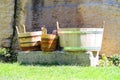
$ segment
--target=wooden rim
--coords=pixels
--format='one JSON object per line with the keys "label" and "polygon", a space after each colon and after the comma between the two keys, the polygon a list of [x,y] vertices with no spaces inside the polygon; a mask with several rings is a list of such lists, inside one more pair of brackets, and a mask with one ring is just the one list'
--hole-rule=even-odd
{"label": "wooden rim", "polygon": [[42,35],[42,31],[35,31],[37,32],[32,32],[20,33],[19,32],[18,37],[23,37],[36,36],[41,36]]}

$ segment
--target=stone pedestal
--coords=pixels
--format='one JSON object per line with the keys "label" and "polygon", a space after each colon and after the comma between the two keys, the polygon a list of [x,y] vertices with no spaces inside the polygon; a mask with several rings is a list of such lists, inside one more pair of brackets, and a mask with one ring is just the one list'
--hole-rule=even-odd
{"label": "stone pedestal", "polygon": [[77,65],[84,66],[88,66],[90,65],[89,54],[88,54],[84,52],[64,52],[60,51],[50,52],[34,51],[30,51],[32,52],[19,52],[18,54],[18,58],[17,56],[18,63],[25,64],[51,64],[66,65]]}

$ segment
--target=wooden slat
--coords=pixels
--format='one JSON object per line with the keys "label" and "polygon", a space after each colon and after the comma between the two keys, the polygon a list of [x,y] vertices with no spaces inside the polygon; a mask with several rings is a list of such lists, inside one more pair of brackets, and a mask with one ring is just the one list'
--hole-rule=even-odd
{"label": "wooden slat", "polygon": [[34,42],[30,43],[22,43],[21,42],[20,47],[26,47],[39,46],[40,44],[40,42]]}
{"label": "wooden slat", "polygon": [[99,50],[97,51],[101,50],[101,47],[64,47],[63,50],[66,51],[92,51],[90,50],[94,51],[92,50],[96,51]]}
{"label": "wooden slat", "polygon": [[20,43],[21,43],[34,42],[41,41],[41,36],[33,36],[31,37],[22,37],[18,38],[19,42]]}
{"label": "wooden slat", "polygon": [[34,32],[31,32],[21,33],[17,36],[20,37],[25,37],[34,36],[38,36],[42,35],[42,31],[38,31]]}

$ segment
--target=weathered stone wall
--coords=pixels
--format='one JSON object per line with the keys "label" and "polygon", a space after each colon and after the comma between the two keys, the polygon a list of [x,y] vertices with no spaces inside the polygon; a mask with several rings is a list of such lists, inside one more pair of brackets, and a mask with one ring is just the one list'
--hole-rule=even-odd
{"label": "weathered stone wall", "polygon": [[77,8],[79,4],[89,3],[93,1],[96,2],[102,3],[102,1],[100,0],[48,0],[50,1],[46,0],[33,0],[33,4],[34,2],[33,7],[33,30],[37,30],[39,29],[40,31],[41,26],[44,25],[45,25],[48,30],[48,33],[51,33],[52,31],[52,30],[56,29],[56,21],[59,21],[61,29],[63,27],[83,27],[83,20],[81,14],[78,14]]}
{"label": "weathered stone wall", "polygon": [[89,26],[92,27],[102,27],[102,21],[105,21],[104,31],[104,35],[102,47],[102,51],[100,52],[107,54],[107,55],[116,54],[116,53],[120,54],[120,43],[119,38],[120,40],[120,33],[119,35],[120,29],[120,22],[119,24],[120,18],[120,8],[119,8],[115,6],[100,4],[83,4],[85,5],[80,5],[78,9],[83,18],[83,22],[85,27]]}
{"label": "weathered stone wall", "polygon": [[0,47],[10,47],[11,45],[11,40],[13,32],[13,27],[12,29],[13,25],[13,22],[14,18],[13,20],[14,10],[14,0],[0,0]]}
{"label": "weathered stone wall", "polygon": [[[120,29],[120,22],[119,24],[120,18],[120,0],[31,0],[28,4],[29,0],[24,0],[26,1],[21,1],[20,4],[24,4],[24,7],[21,6],[22,10],[21,16],[23,16],[18,20],[20,21],[19,24],[25,24],[27,29],[27,31],[35,31],[42,30],[40,29],[42,25],[46,25],[47,30],[48,28],[48,33],[51,33],[52,31],[52,30],[56,29],[56,21],[59,21],[60,25],[61,28],[66,27],[80,27],[78,28],[85,27],[102,27],[102,22],[105,21],[104,37],[103,40],[102,49],[101,53],[104,53],[108,55],[108,56],[112,54],[116,54],[116,53],[120,54],[120,40],[119,42],[120,33],[119,35]],[[28,14],[24,14],[24,10],[26,13],[30,13]],[[28,15],[32,15],[32,17],[30,16]],[[30,4],[32,5],[27,5]],[[21,0],[17,0],[19,1]]]}

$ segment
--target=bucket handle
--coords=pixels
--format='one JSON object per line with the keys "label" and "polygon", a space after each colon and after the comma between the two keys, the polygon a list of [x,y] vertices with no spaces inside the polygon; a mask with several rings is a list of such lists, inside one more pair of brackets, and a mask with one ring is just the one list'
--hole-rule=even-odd
{"label": "bucket handle", "polygon": [[[22,25],[21,25],[23,29],[23,33],[26,33],[26,29],[24,24]],[[16,26],[16,29],[18,35],[20,32],[18,28],[18,26]]]}
{"label": "bucket handle", "polygon": [[45,25],[43,25],[41,29],[42,31],[42,35],[47,35],[47,28],[46,30]]}
{"label": "bucket handle", "polygon": [[57,25],[57,29],[58,31],[60,27],[59,26],[59,22],[57,20],[56,25]]}
{"label": "bucket handle", "polygon": [[19,34],[19,31],[17,25],[16,28],[17,34]]}
{"label": "bucket handle", "polygon": [[25,32],[26,34],[26,29],[24,24],[22,24],[24,34]]}

